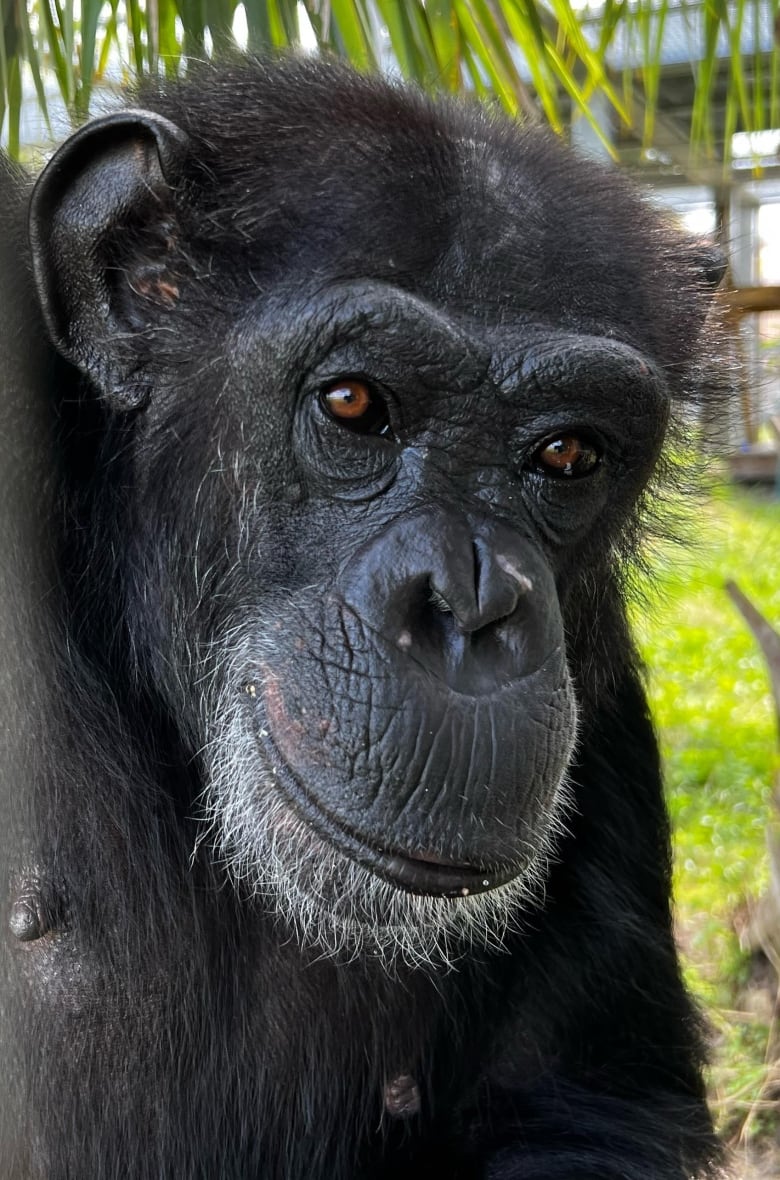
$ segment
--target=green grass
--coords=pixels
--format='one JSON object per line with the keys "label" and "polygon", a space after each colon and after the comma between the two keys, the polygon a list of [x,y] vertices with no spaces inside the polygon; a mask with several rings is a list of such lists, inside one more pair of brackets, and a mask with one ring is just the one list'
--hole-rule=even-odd
{"label": "green grass", "polygon": [[724,581],[733,579],[774,626],[780,625],[780,502],[768,495],[722,488],[691,508],[691,531],[697,540],[692,552],[672,545],[662,550],[655,563],[660,595],[652,610],[636,610],[635,628],[648,669],[650,696],[665,755],[669,803],[675,830],[675,876],[679,935],[685,957],[688,982],[703,1004],[717,1034],[710,1089],[723,1133],[746,1140],[777,1128],[780,1118],[775,1110],[773,1129],[768,1127],[770,1067],[764,1064],[770,1030],[762,1014],[736,1011],[747,974],[747,956],[740,950],[733,919],[765,887],[767,876],[765,837],[772,786],[778,770],[778,743],[767,669],[755,641],[724,590]]}

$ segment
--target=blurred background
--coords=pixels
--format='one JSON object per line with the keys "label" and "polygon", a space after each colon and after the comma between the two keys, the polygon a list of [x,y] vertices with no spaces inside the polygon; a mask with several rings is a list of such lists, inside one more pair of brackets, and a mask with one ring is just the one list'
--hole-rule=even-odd
{"label": "blurred background", "polygon": [[119,87],[142,73],[185,73],[190,62],[240,48],[255,52],[288,47],[343,56],[359,68],[404,76],[429,91],[458,92],[501,107],[515,118],[547,124],[577,148],[627,172],[690,231],[720,242],[731,264],[720,299],[742,363],[737,410],[715,449],[701,433],[700,450],[710,472],[698,498],[676,505],[687,542],[662,545],[649,555],[654,575],[651,612],[640,602],[633,611],[667,766],[669,801],[674,823],[678,934],[689,982],[705,1008],[714,1041],[709,1093],[719,1126],[733,1148],[742,1177],[780,1177],[780,1040],[778,1018],[780,963],[780,399],[780,0],[609,1],[589,6],[570,0],[134,0],[0,0],[0,114],[3,146],[21,162],[37,166],[55,142],[92,112],[109,110]]}

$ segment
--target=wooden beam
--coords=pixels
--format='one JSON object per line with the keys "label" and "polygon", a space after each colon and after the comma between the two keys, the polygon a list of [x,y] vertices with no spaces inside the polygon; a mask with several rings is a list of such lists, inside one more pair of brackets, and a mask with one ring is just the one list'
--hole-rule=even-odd
{"label": "wooden beam", "polygon": [[722,291],[719,296],[728,306],[741,314],[780,310],[780,286],[763,285],[755,287],[743,287],[735,289]]}

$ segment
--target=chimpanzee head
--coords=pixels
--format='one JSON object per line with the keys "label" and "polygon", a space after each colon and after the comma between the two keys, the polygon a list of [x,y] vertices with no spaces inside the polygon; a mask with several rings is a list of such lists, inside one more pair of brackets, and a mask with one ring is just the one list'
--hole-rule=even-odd
{"label": "chimpanzee head", "polygon": [[74,617],[123,693],[149,714],[151,732],[174,729],[184,755],[202,766],[202,807],[238,885],[263,896],[315,946],[426,961],[473,943],[494,944],[540,890],[565,816],[578,721],[632,657],[621,602],[621,567],[672,414],[696,395],[698,343],[712,267],[616,177],[573,157],[555,141],[468,107],[442,104],[332,65],[291,60],[273,65],[246,63],[140,93],[139,108],[104,117],[73,135],[44,171],[32,200],[31,239],[40,302],[55,346],[80,375],[78,397],[63,399],[69,534],[66,548]]}

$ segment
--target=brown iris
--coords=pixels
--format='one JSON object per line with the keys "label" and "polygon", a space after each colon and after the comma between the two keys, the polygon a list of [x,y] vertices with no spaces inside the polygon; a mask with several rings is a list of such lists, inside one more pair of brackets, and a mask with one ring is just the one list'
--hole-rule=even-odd
{"label": "brown iris", "polygon": [[389,420],[386,403],[371,387],[368,383],[358,378],[344,378],[333,382],[323,388],[320,393],[320,401],[329,416],[351,431],[363,434],[385,434],[389,428]]}
{"label": "brown iris", "polygon": [[370,391],[366,384],[358,380],[351,379],[338,382],[324,390],[322,395],[324,403],[333,417],[353,420],[361,417],[368,412],[372,404],[372,399]]}
{"label": "brown iris", "polygon": [[545,441],[535,453],[535,462],[546,474],[561,478],[574,478],[590,474],[600,463],[600,453],[592,441],[575,434],[567,434],[552,437]]}

